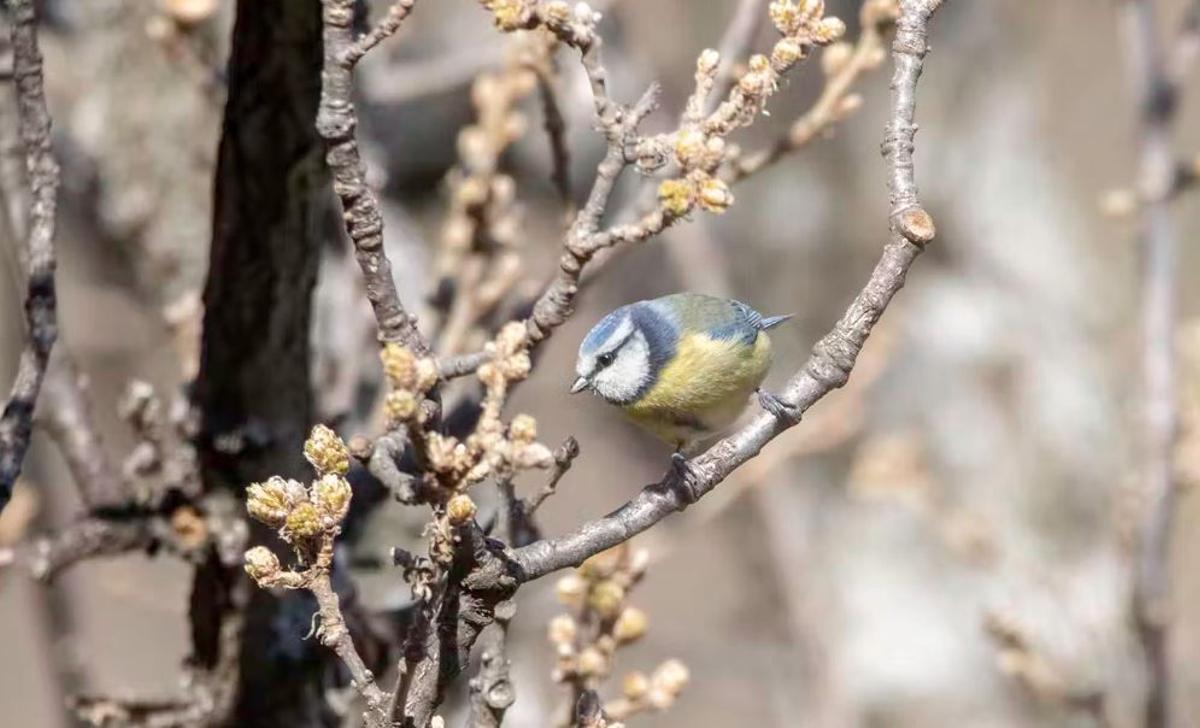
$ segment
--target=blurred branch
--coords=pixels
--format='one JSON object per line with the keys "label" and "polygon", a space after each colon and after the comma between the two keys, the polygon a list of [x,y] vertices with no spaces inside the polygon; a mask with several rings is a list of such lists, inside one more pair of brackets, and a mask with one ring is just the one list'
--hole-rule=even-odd
{"label": "blurred branch", "polygon": [[38,45],[36,9],[33,0],[8,0],[12,16],[13,76],[16,86],[21,138],[25,149],[27,174],[32,192],[32,203],[25,246],[27,263],[24,307],[27,339],[8,401],[0,417],[0,511],[8,501],[30,441],[34,408],[57,334],[54,233],[60,171],[51,151],[51,121],[45,97],[41,54]]}
{"label": "blurred branch", "polygon": [[[916,89],[926,51],[927,24],[942,0],[903,0],[893,49],[894,69],[891,117],[886,127],[883,150],[889,169],[888,185],[891,195],[891,238],[869,281],[831,332],[818,343],[806,365],[788,382],[782,399],[801,413],[807,410],[827,393],[844,385],[873,326],[902,285],[909,267],[934,235],[933,220],[919,204],[913,169],[913,148]],[[678,477],[670,473],[610,515],[584,524],[566,536],[534,543],[511,553],[525,581],[583,561],[589,557],[633,537],[712,489],[792,424],[764,412],[741,430],[726,438],[689,462],[693,475],[688,494],[680,492]]]}
{"label": "blurred branch", "polygon": [[429,345],[417,327],[415,317],[404,309],[392,276],[391,265],[383,246],[383,224],[378,199],[365,180],[365,170],[356,139],[357,117],[352,99],[354,66],[366,51],[396,31],[413,7],[415,0],[398,0],[390,9],[384,20],[366,36],[357,41],[353,38],[354,0],[323,0],[324,40],[324,57],[320,106],[317,118],[317,130],[327,145],[327,162],[334,178],[334,189],[342,203],[345,226],[364,277],[366,291],[376,316],[381,340],[402,342],[419,354],[428,353]]}
{"label": "blurred branch", "polygon": [[739,64],[743,63],[767,14],[768,0],[738,0],[737,7],[718,45],[718,50],[721,59],[713,86],[713,94],[704,108],[707,113],[714,111],[719,100],[725,98],[736,81],[736,70]]}
{"label": "blurred branch", "polygon": [[1143,201],[1140,212],[1142,351],[1144,413],[1143,474],[1147,497],[1138,546],[1134,592],[1134,615],[1147,662],[1148,686],[1145,720],[1147,728],[1169,726],[1171,672],[1166,605],[1170,590],[1169,549],[1177,494],[1173,457],[1178,426],[1176,385],[1175,340],[1177,296],[1175,274],[1177,255],[1174,227],[1168,204],[1176,167],[1172,143],[1172,125],[1178,104],[1179,84],[1168,75],[1155,24],[1152,0],[1125,0],[1123,26],[1130,73],[1139,110],[1137,191]]}

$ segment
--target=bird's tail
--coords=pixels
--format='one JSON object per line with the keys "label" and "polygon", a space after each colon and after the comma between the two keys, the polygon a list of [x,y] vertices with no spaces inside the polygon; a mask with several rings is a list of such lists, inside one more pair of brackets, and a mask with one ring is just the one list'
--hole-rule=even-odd
{"label": "bird's tail", "polygon": [[767,317],[763,317],[759,325],[759,330],[768,330],[792,318],[795,314],[786,314],[788,315],[783,315]]}

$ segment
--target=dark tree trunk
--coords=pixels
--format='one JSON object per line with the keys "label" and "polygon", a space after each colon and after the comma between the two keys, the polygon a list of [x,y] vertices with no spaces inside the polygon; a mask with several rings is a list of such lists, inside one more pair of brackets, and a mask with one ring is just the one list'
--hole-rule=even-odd
{"label": "dark tree trunk", "polygon": [[[323,160],[323,145],[314,128],[319,98],[322,51],[320,7],[318,0],[239,0],[228,72],[229,87],[216,173],[213,238],[206,290],[201,367],[193,397],[202,414],[201,458],[207,491],[226,489],[240,495],[247,484],[276,474],[305,480],[312,475],[300,454],[313,410],[310,382],[309,340],[311,297],[331,204],[330,179]],[[220,628],[244,608],[238,665],[238,690],[231,723],[240,726],[320,726],[329,723],[323,695],[330,666],[326,654],[311,640],[303,641],[315,608],[305,594],[291,592],[281,599],[249,586],[238,564],[223,564],[215,557],[197,570],[192,602],[193,658],[200,667],[214,669],[232,642],[220,639]],[[255,531],[251,541],[262,542],[269,535]]]}

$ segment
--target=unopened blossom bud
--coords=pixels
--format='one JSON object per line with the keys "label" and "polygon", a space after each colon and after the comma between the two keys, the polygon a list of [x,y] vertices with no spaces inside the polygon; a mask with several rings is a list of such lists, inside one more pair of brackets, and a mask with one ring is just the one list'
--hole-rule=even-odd
{"label": "unopened blossom bud", "polygon": [[826,17],[816,27],[813,32],[813,38],[816,42],[824,44],[832,42],[840,38],[845,34],[846,28],[845,23],[837,17]]}
{"label": "unopened blossom bud", "polygon": [[282,526],[293,508],[307,497],[304,487],[298,482],[274,476],[263,483],[253,483],[246,489],[247,511],[255,519],[274,528]]}
{"label": "unopened blossom bud", "polygon": [[212,17],[216,10],[218,4],[217,0],[160,0],[160,5],[166,13],[176,22],[182,25],[192,25],[200,23]]}
{"label": "unopened blossom bud", "polygon": [[679,660],[673,659],[660,664],[655,670],[651,677],[652,687],[672,696],[677,696],[682,690],[690,678],[689,669]]}
{"label": "unopened blossom bud", "polygon": [[414,384],[415,364],[415,358],[411,351],[404,346],[394,343],[387,343],[381,351],[380,356],[384,369],[385,374],[394,387],[409,388]]}
{"label": "unopened blossom bud", "polygon": [[545,4],[542,9],[543,16],[551,23],[565,24],[570,20],[571,14],[570,6],[567,3],[560,0],[555,0]]}
{"label": "unopened blossom bud", "polygon": [[389,420],[394,423],[409,421],[417,412],[418,402],[413,393],[407,390],[396,390],[388,393],[385,399],[385,411]]}
{"label": "unopened blossom bud", "polygon": [[711,75],[717,70],[720,60],[720,55],[717,50],[709,48],[702,51],[697,60],[697,72],[706,75]]}
{"label": "unopened blossom bud", "polygon": [[646,694],[650,685],[649,680],[643,672],[639,671],[634,671],[627,674],[622,681],[622,693],[624,697],[636,701]]}
{"label": "unopened blossom bud", "polygon": [[720,179],[709,177],[700,186],[700,205],[706,210],[716,213],[723,213],[733,203],[734,198],[727,184]]}
{"label": "unopened blossom bud", "polygon": [[705,133],[693,127],[680,131],[676,136],[674,147],[675,156],[681,166],[685,168],[690,168],[699,164],[702,160],[705,152],[706,138]]}
{"label": "unopened blossom bud", "polygon": [[588,588],[587,582],[577,574],[571,573],[560,578],[556,583],[556,596],[561,603],[568,606],[575,606],[582,603]]}
{"label": "unopened blossom bud", "polygon": [[516,442],[525,443],[530,443],[536,440],[537,434],[537,424],[534,418],[526,414],[520,414],[513,418],[509,428],[509,434],[511,439]]}
{"label": "unopened blossom bud", "polygon": [[586,647],[579,655],[577,662],[577,669],[579,673],[585,676],[599,676],[606,673],[608,669],[608,658],[601,651],[594,647]]}
{"label": "unopened blossom bud", "polygon": [[452,497],[447,503],[447,517],[450,523],[457,526],[465,524],[475,516],[477,509],[475,504],[468,494],[461,493]]}
{"label": "unopened blossom bud", "polygon": [[258,583],[269,581],[279,574],[282,566],[275,554],[265,546],[257,546],[245,552],[244,559],[244,570]]}
{"label": "unopened blossom bud", "polygon": [[803,57],[804,50],[802,45],[793,38],[783,38],[777,42],[773,48],[771,56],[771,61],[777,68],[788,69]]}
{"label": "unopened blossom bud", "polygon": [[321,515],[313,504],[304,501],[292,509],[280,531],[280,535],[287,541],[292,542],[314,537],[322,531]]}
{"label": "unopened blossom bud", "polygon": [[647,614],[636,607],[626,607],[621,612],[613,628],[612,635],[619,643],[627,643],[635,641],[645,634],[648,624]]}
{"label": "unopened blossom bud", "polygon": [[311,492],[311,500],[320,514],[323,524],[328,528],[341,522],[348,512],[352,495],[352,489],[347,480],[339,475],[331,473],[324,476],[313,484]]}
{"label": "unopened blossom bud", "polygon": [[600,616],[605,619],[614,618],[619,612],[625,597],[625,591],[622,586],[611,580],[604,580],[594,585],[588,595],[588,606]]}
{"label": "unopened blossom bud", "polygon": [[568,615],[559,615],[550,620],[548,627],[548,638],[551,643],[558,645],[572,643],[575,639],[577,635],[577,626],[574,618]]}
{"label": "unopened blossom bud", "polygon": [[324,474],[328,473],[343,474],[347,472],[349,467],[349,452],[343,440],[331,429],[318,423],[312,430],[304,445],[304,454],[306,458],[318,472]]}
{"label": "unopened blossom bud", "polygon": [[544,444],[536,442],[517,443],[513,457],[513,465],[519,469],[547,469],[554,465],[555,461],[553,451]]}
{"label": "unopened blossom bud", "polygon": [[667,212],[676,216],[681,216],[689,212],[693,204],[692,193],[692,185],[685,179],[669,179],[659,183],[658,196],[660,203]]}

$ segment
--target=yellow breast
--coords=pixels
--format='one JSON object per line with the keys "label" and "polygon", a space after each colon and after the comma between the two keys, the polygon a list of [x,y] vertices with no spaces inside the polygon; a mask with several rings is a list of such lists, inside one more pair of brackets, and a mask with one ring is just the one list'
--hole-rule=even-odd
{"label": "yellow breast", "polygon": [[743,411],[750,397],[763,381],[771,364],[771,349],[769,337],[761,331],[752,347],[737,342],[712,339],[702,334],[686,334],[680,338],[674,359],[663,368],[654,386],[641,399],[623,408],[629,417],[664,440],[679,445],[728,427]]}

